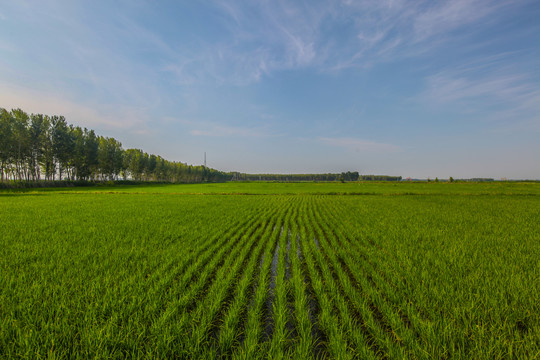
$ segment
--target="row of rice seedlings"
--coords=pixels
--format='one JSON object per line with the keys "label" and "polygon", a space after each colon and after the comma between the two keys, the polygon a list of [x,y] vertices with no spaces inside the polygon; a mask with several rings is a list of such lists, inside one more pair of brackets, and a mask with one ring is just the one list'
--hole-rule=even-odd
{"label": "row of rice seedlings", "polygon": [[260,265],[262,257],[271,252],[275,245],[271,238],[275,227],[277,223],[277,213],[266,221],[267,224],[266,229],[261,236],[260,242],[265,245],[264,249],[251,258],[247,268],[242,278],[239,282],[231,301],[230,305],[222,320],[222,324],[219,330],[217,345],[218,349],[218,355],[222,357],[227,357],[231,356],[233,349],[240,345],[242,333],[241,325],[249,306],[249,300],[253,301],[254,292],[252,292],[255,281],[259,278],[261,270]]}
{"label": "row of rice seedlings", "polygon": [[[192,298],[187,307],[190,308],[198,296],[199,298],[200,291],[193,291],[194,287],[190,285],[190,280],[197,279],[200,281],[196,284],[199,284],[198,289],[202,290],[206,287],[205,283],[199,278],[191,276],[186,274],[185,277],[182,277],[184,280],[179,283],[182,284],[187,284],[191,286],[189,289],[189,293],[185,294],[182,300],[186,301],[186,299]],[[156,329],[155,324],[155,319],[151,319],[153,318],[152,312],[146,318],[150,317],[150,321],[154,322],[154,326],[149,329],[146,333],[151,333],[147,336],[148,340],[142,340],[149,344],[153,344],[155,337],[162,338],[162,334],[160,332],[160,328]],[[206,279],[206,285],[213,280],[213,275],[209,276],[202,276],[202,278]],[[182,294],[184,288],[179,286],[178,287],[174,287],[178,290],[172,293]],[[226,246],[222,253],[226,253],[231,247]],[[230,243],[232,244],[236,243],[229,238],[226,244]],[[151,345],[146,348],[152,353],[153,349]],[[184,301],[184,307],[180,306],[177,311],[185,307],[186,303]],[[258,221],[254,217],[251,222]],[[215,270],[212,270],[211,274],[215,274]],[[175,316],[173,314],[173,318],[169,321],[173,321]],[[246,235],[248,238],[251,234]],[[241,235],[239,234],[233,234],[231,235]],[[216,256],[215,252],[212,256]],[[154,306],[154,311],[156,308]],[[163,325],[167,326],[165,323]],[[221,256],[217,257],[220,258]]]}
{"label": "row of rice seedlings", "polygon": [[[202,247],[205,242],[208,248],[201,253],[191,252],[184,257],[175,256],[174,249],[171,249],[171,256],[175,257],[179,263],[184,269],[182,276],[176,276],[173,284],[168,284],[167,293],[158,287],[154,287],[149,291],[141,291],[138,295],[133,297],[142,305],[137,315],[135,314],[126,306],[124,320],[118,319],[117,321],[124,324],[124,331],[129,331],[129,324],[134,323],[137,329],[137,335],[139,342],[151,342],[151,339],[160,335],[152,333],[153,329],[152,324],[155,323],[156,315],[164,310],[164,305],[159,305],[172,301],[169,299],[178,297],[178,294],[182,294],[196,277],[197,272],[205,266],[209,259],[222,249],[224,254],[230,248],[226,246],[229,237],[237,233],[241,226],[247,223],[256,221],[256,218],[253,216],[235,227],[227,229],[225,226],[221,227],[225,230],[210,238],[209,241],[213,240],[216,244],[209,244],[208,241],[203,242]],[[185,264],[191,263],[192,267],[185,268]],[[195,237],[192,240],[194,243],[199,240]],[[199,255],[197,259],[193,257],[194,254]],[[198,291],[192,291],[195,295]],[[202,281],[197,284],[203,284]]]}
{"label": "row of rice seedlings", "polygon": [[272,337],[273,327],[273,306],[275,298],[276,277],[277,273],[278,263],[278,254],[280,250],[280,243],[279,239],[283,233],[283,229],[284,223],[282,223],[280,227],[277,243],[272,256],[272,263],[270,269],[268,293],[266,300],[264,326],[265,330],[264,334],[263,342],[267,342]]}
{"label": "row of rice seedlings", "polygon": [[[298,220],[301,225],[300,240],[302,251],[312,286],[319,305],[318,326],[324,333],[325,337],[325,347],[330,357],[338,359],[349,359],[353,357],[350,346],[348,342],[348,335],[356,339],[359,332],[353,333],[352,317],[348,310],[344,301],[334,283],[329,276],[325,265],[316,259],[319,250],[314,248],[316,246],[314,241],[309,241],[314,238],[314,234],[308,224],[306,207],[307,209],[312,205],[308,203],[302,211],[302,217]],[[367,351],[365,358],[372,358]],[[364,339],[360,339],[360,342],[365,343]]]}
{"label": "row of rice seedlings", "polygon": [[[87,297],[81,295],[92,295],[93,291],[103,289],[94,286],[95,282],[85,287],[77,283],[80,278],[80,272],[84,273],[87,269],[77,266],[79,259],[75,257],[76,253],[62,247],[62,235],[58,237],[61,241],[55,241],[55,234],[44,233],[35,250],[41,249],[45,255],[51,253],[51,257],[42,256],[34,258],[33,266],[22,273],[33,279],[30,287],[21,286],[21,272],[17,276],[17,289],[20,295],[27,299],[29,303],[15,303],[17,307],[23,306],[27,312],[10,315],[20,323],[26,333],[23,345],[12,339],[12,344],[37,349],[43,350],[47,343],[62,343],[60,349],[64,348],[69,351],[80,344],[81,329],[88,325],[80,322],[79,316],[83,314],[86,319],[91,318],[103,323],[102,318],[95,308],[89,307]],[[99,268],[93,273],[103,277],[106,283],[114,284],[117,279],[129,279],[129,273],[121,268],[117,276],[112,275],[114,259],[106,259],[106,272],[101,273]],[[117,311],[120,306],[116,302],[108,306],[108,312]],[[80,230],[67,225],[66,230],[72,230],[71,236],[77,236]],[[72,331],[73,324],[79,324],[84,326],[76,326],[77,332]],[[113,292],[104,292],[110,299]],[[53,255],[53,251],[60,253],[66,256]],[[4,305],[14,301],[13,297],[9,302],[3,301]],[[28,229],[31,234],[33,227],[29,225]],[[27,257],[25,253],[21,251],[20,256]],[[89,248],[82,251],[93,251]],[[66,336],[58,335],[65,332]],[[28,240],[33,241],[32,236]]]}
{"label": "row of rice seedlings", "polygon": [[[54,241],[45,232],[42,239],[39,233],[34,231],[35,223],[41,224],[44,219],[24,217],[24,223],[10,223],[10,214],[7,216],[2,216],[3,224],[16,228],[25,229],[30,236],[26,238],[22,233],[18,234],[7,229],[3,229],[1,237],[10,243],[2,244],[3,253],[7,249],[13,249],[12,240],[18,247],[13,257],[1,256],[2,262],[6,267],[0,278],[9,279],[9,283],[0,288],[0,313],[2,319],[10,319],[14,327],[19,328],[17,336],[11,339],[10,346],[29,349],[38,349],[40,345],[50,343],[50,336],[35,336],[35,334],[44,330],[48,331],[65,330],[65,324],[57,324],[57,318],[65,318],[67,314],[66,303],[72,302],[72,298],[63,298],[64,291],[61,285],[69,283],[71,279],[59,269],[66,270],[66,266],[61,261],[63,256],[55,255],[54,250],[64,255],[66,261],[76,264],[69,249],[53,249]],[[77,294],[74,288],[69,288],[67,292],[71,295]],[[12,263],[16,264],[13,272],[11,267]],[[0,354],[5,353],[0,347]]]}
{"label": "row of rice seedlings", "polygon": [[264,326],[264,307],[267,302],[270,279],[270,272],[273,260],[273,255],[277,246],[286,211],[284,208],[280,213],[280,216],[270,238],[270,242],[272,245],[265,250],[258,279],[256,282],[256,288],[253,300],[248,307],[247,316],[244,328],[244,338],[241,347],[234,352],[233,357],[241,359],[249,359],[262,358],[264,353],[261,344],[263,338]]}
{"label": "row of rice seedlings", "polygon": [[[112,294],[112,296],[104,296],[103,302],[107,304],[116,302],[120,304],[120,308],[114,309],[110,309],[107,315],[108,321],[103,325],[95,328],[96,331],[101,331],[98,336],[94,336],[96,340],[103,339],[112,347],[111,352],[117,347],[114,343],[123,343],[137,341],[138,345],[138,349],[144,348],[141,342],[145,343],[145,338],[149,337],[151,330],[150,325],[153,320],[154,314],[163,307],[158,305],[174,295],[176,291],[170,291],[164,294],[159,290],[159,286],[153,288],[148,292],[143,289],[139,288],[139,293],[135,293],[127,287],[125,282],[121,281],[119,283],[111,286],[118,294]],[[128,351],[124,344],[122,352]],[[180,288],[179,286],[174,286],[173,289]],[[122,339],[124,336],[129,338]]]}
{"label": "row of rice seedlings", "polygon": [[[340,229],[344,235],[357,250],[358,255],[366,262],[370,264],[376,272],[382,276],[388,284],[394,288],[405,288],[406,284],[406,280],[402,274],[402,263],[397,259],[395,254],[387,251],[374,241],[370,239],[369,230],[364,223],[367,219],[364,217],[359,219],[355,212],[351,208],[351,203],[350,198],[341,198],[337,201],[327,202],[325,207],[320,208],[326,216],[333,219],[332,224],[332,231]],[[355,217],[349,220],[350,215]]]}
{"label": "row of rice seedlings", "polygon": [[[338,242],[336,245],[338,250],[338,259],[344,266],[346,271],[353,282],[369,295],[373,302],[380,308],[387,312],[395,311],[402,321],[396,322],[397,318],[390,316],[389,319],[393,321],[392,328],[407,336],[396,334],[399,339],[404,341],[407,346],[407,338],[411,341],[416,338],[415,342],[423,339],[419,332],[423,323],[412,302],[410,294],[404,295],[404,292],[398,288],[390,286],[386,281],[372,265],[369,261],[360,261],[356,255],[358,250],[357,246],[358,242],[351,242],[342,229],[342,226],[336,226],[334,222],[333,212],[323,210],[318,214],[322,225],[327,233],[330,231]],[[322,220],[332,221],[332,228]],[[409,329],[410,326],[415,328]]]}
{"label": "row of rice seedlings", "polygon": [[[200,270],[197,280],[191,284],[185,292],[181,292],[175,302],[171,304],[156,322],[152,325],[154,336],[160,340],[157,345],[157,349],[159,353],[166,354],[171,351],[174,353],[186,346],[184,342],[188,331],[188,324],[191,318],[191,310],[200,311],[199,307],[202,299],[206,298],[218,287],[224,272],[229,270],[233,266],[237,266],[238,259],[245,256],[257,240],[251,235],[260,228],[261,224],[257,221],[255,221],[241,233],[234,235],[227,244],[232,246],[227,246],[224,251],[219,251],[216,255],[205,267]],[[179,345],[180,349],[174,347]],[[160,342],[164,340],[168,340],[165,342]]]}
{"label": "row of rice seedlings", "polygon": [[378,289],[384,298],[390,301],[404,319],[405,323],[412,321],[412,317],[421,317],[418,321],[422,322],[426,318],[425,314],[421,316],[414,307],[411,301],[412,296],[409,291],[406,285],[405,280],[397,269],[398,265],[394,267],[389,267],[393,260],[380,251],[371,251],[372,247],[370,246],[360,238],[351,236],[356,227],[349,225],[339,221],[344,215],[342,208],[336,206],[335,201],[325,209],[321,209],[321,215],[333,224],[329,229],[333,235],[344,242],[343,248],[353,252],[356,256],[347,258],[348,261],[354,261],[363,270],[362,273],[372,286]]}
{"label": "row of rice seedlings", "polygon": [[294,352],[292,357],[298,359],[306,359],[314,357],[318,357],[322,354],[315,353],[315,342],[311,332],[313,331],[309,311],[309,300],[307,294],[307,288],[302,271],[302,266],[299,254],[300,250],[298,241],[299,237],[299,230],[297,225],[298,217],[298,205],[295,209],[295,213],[291,222],[291,232],[290,236],[291,246],[289,253],[291,261],[291,290],[293,294],[294,317],[294,321],[297,338],[295,339]]}
{"label": "row of rice seedlings", "polygon": [[307,242],[310,247],[313,259],[318,269],[326,287],[330,292],[334,302],[333,305],[339,315],[346,343],[353,356],[372,359],[385,355],[380,346],[373,342],[373,337],[366,330],[362,323],[363,319],[356,308],[351,307],[351,303],[343,289],[339,279],[336,279],[328,259],[324,257],[322,245],[325,240],[321,238],[313,218],[312,210],[315,205],[312,203],[310,207],[306,210],[305,217],[303,221],[309,231],[308,236],[315,241]]}
{"label": "row of rice seedlings", "polygon": [[[167,318],[162,318],[163,323],[156,323],[157,318],[166,310],[168,305],[182,294],[192,294],[192,299],[204,285],[206,278],[198,278],[199,282],[192,282],[210,259],[218,253],[225,254],[234,243],[229,241],[230,236],[237,234],[241,227],[257,220],[253,216],[231,228],[224,227],[219,233],[202,242],[196,251],[185,257],[172,256],[179,264],[175,269],[183,269],[183,273],[175,274],[173,283],[167,283],[167,291],[165,292],[162,284],[158,283],[152,287],[146,288],[140,287],[136,293],[125,292],[135,300],[134,304],[126,303],[121,318],[117,320],[125,325],[127,330],[130,324],[134,324],[139,343],[144,342],[150,342],[152,338],[159,336],[159,328],[166,323]],[[206,250],[200,247],[207,245]],[[199,287],[191,287],[195,283]],[[195,237],[192,241],[199,241]],[[167,316],[174,316],[171,312]],[[193,259],[193,255],[199,256]],[[218,254],[217,259],[222,257]]]}
{"label": "row of rice seedlings", "polygon": [[293,225],[296,224],[298,216],[298,207],[299,203],[297,200],[295,205],[292,209],[287,232],[288,233],[285,254],[285,279],[288,285],[287,298],[287,306],[289,314],[287,324],[287,328],[291,339],[290,346],[293,351],[294,349],[295,340],[298,335],[296,331],[295,322],[294,296],[292,288],[292,257],[297,256],[296,252],[291,252],[292,243],[296,242],[296,238],[292,235]]}
{"label": "row of rice seedlings", "polygon": [[[494,230],[489,223],[489,217],[497,218],[511,214],[522,219],[521,209],[508,210],[511,203],[506,202],[499,208],[500,214],[489,213],[487,221],[484,212],[485,204],[492,206],[495,199],[474,199],[473,203],[464,199],[445,199],[429,199],[430,207],[416,206],[408,211],[404,208],[395,212],[399,214],[421,213],[414,225],[425,234],[422,241],[409,242],[405,233],[403,243],[410,247],[395,253],[408,254],[415,256],[407,261],[416,264],[413,268],[402,268],[407,271],[408,285],[412,285],[410,295],[400,296],[398,290],[387,291],[390,299],[393,293],[404,303],[402,307],[407,309],[408,317],[418,334],[425,356],[440,357],[448,356],[465,358],[478,356],[495,357],[507,357],[510,351],[514,354],[523,353],[525,348],[531,349],[524,339],[516,341],[511,331],[504,333],[511,321],[504,314],[518,314],[521,310],[514,305],[510,311],[503,302],[503,308],[498,303],[500,296],[509,285],[503,281],[495,285],[484,286],[490,282],[497,269],[506,271],[511,263],[493,267],[495,271],[486,271],[492,263],[479,261],[480,258],[501,258],[496,254],[489,254],[506,242],[507,236],[500,232],[503,236],[497,239],[491,235]],[[463,223],[464,216],[469,222],[476,221],[479,234],[466,230],[467,245],[463,244],[464,239],[457,239],[452,236],[446,237],[439,229],[444,228],[448,234],[459,234],[463,229],[467,229],[468,223]],[[477,241],[480,252],[471,252],[461,253],[464,248],[475,250],[471,243]],[[482,222],[485,228],[489,227],[488,236],[483,234]],[[504,257],[508,258],[512,250],[505,249]],[[523,277],[523,270],[519,270],[519,276],[511,278],[518,279]],[[514,224],[506,219],[498,224]],[[435,210],[430,210],[434,203],[439,207]],[[476,275],[480,269],[484,269],[481,276]],[[530,296],[518,296],[522,299],[530,299]],[[467,282],[475,285],[467,289]],[[453,209],[452,213],[445,212],[449,208]],[[402,221],[407,219],[398,217],[397,221]],[[424,202],[416,198],[421,206]],[[458,304],[445,300],[451,299]],[[501,279],[499,274],[494,279]],[[429,313],[427,321],[425,312]],[[519,241],[515,245],[524,243]],[[490,289],[497,289],[496,293]]]}
{"label": "row of rice seedlings", "polygon": [[[229,227],[225,226],[219,228],[219,230],[210,237],[205,234],[198,234],[191,240],[195,245],[186,256],[178,257],[172,254],[168,257],[167,262],[160,267],[148,272],[144,276],[144,281],[141,281],[139,273],[136,279],[140,285],[138,289],[143,297],[149,299],[153,299],[157,294],[164,301],[178,293],[178,284],[188,283],[194,275],[197,274],[199,269],[205,265],[208,260],[215,256],[216,252],[227,245],[229,237],[235,234],[247,224],[256,220],[257,214],[253,214],[242,221],[238,221],[234,223]],[[147,315],[149,308],[148,308],[144,310]],[[160,305],[157,303],[152,303],[152,305]],[[175,250],[171,248],[171,253]]]}
{"label": "row of rice seedlings", "polygon": [[[474,358],[507,358],[511,352],[517,358],[528,358],[540,349],[538,326],[535,334],[521,330],[518,321],[539,318],[529,316],[536,313],[540,303],[538,288],[537,258],[539,253],[529,242],[539,228],[537,220],[540,214],[538,207],[525,210],[529,199],[521,199],[517,202],[511,199],[481,198],[459,198],[436,202],[439,208],[426,214],[417,222],[421,229],[433,229],[429,232],[424,231],[423,241],[409,243],[410,256],[415,265],[411,267],[408,276],[413,284],[422,284],[415,288],[415,298],[427,308],[433,322],[426,332],[427,351],[436,356],[443,351],[451,357]],[[527,221],[535,222],[536,226],[529,227]]]}
{"label": "row of rice seedlings", "polygon": [[[33,268],[27,267],[22,274],[32,274],[35,286],[31,287],[31,294],[44,298],[26,297],[34,304],[26,308],[35,308],[28,317],[32,321],[58,323],[58,319],[65,319],[71,324],[79,324],[67,333],[80,338],[94,337],[98,342],[100,336],[110,331],[112,336],[119,337],[122,333],[134,331],[129,322],[138,316],[133,316],[138,304],[144,304],[144,295],[136,292],[140,289],[136,282],[147,273],[154,270],[159,262],[146,262],[147,256],[133,256],[138,252],[129,251],[130,242],[123,239],[130,232],[119,237],[115,232],[102,232],[107,242],[101,239],[89,237],[87,229],[77,223],[90,220],[89,229],[93,227],[94,218],[99,219],[98,212],[100,207],[94,208],[89,206],[83,218],[79,219],[80,213],[76,211],[69,217],[61,212],[47,220],[67,224],[62,227],[63,232],[44,232],[39,235],[39,244],[34,250],[53,255],[48,259],[36,257]],[[65,242],[63,236],[76,237],[80,242],[72,242],[69,247],[57,247]],[[86,258],[95,259],[89,265],[77,266],[86,262]],[[31,224],[28,228],[28,236],[36,226]],[[110,250],[110,256],[104,256],[103,250]],[[85,321],[81,322],[79,315],[74,314],[84,314]],[[124,212],[132,209],[121,207],[119,211]],[[18,287],[18,293],[29,287]],[[86,203],[78,201],[74,203],[86,206]],[[44,339],[51,338],[51,335],[38,337]],[[36,323],[34,329],[44,326]],[[45,265],[41,268],[34,268],[40,264]],[[74,341],[73,347],[81,346]],[[25,252],[18,253],[29,258]],[[54,310],[49,318],[49,310]],[[19,275],[17,283],[21,284]]]}
{"label": "row of rice seedlings", "polygon": [[[241,254],[231,269],[222,268],[223,272],[220,276],[216,276],[216,280],[214,289],[210,289],[207,297],[199,305],[192,315],[190,322],[198,325],[192,328],[192,333],[188,340],[190,349],[202,348],[202,352],[201,356],[208,357],[216,357],[218,349],[214,344],[216,339],[210,339],[211,332],[218,330],[218,322],[222,321],[223,315],[227,313],[227,309],[231,304],[238,300],[239,303],[246,303],[248,294],[249,286],[252,281],[253,274],[269,239],[268,235],[275,223],[278,214],[277,212],[268,217],[261,219],[263,223],[256,233],[251,235],[254,241],[250,248],[243,254]],[[232,322],[238,324],[239,317],[234,318],[228,317]]]}
{"label": "row of rice seedlings", "polygon": [[[415,208],[401,213],[415,214],[415,222],[423,241],[412,242],[404,253],[409,255],[409,260],[413,265],[408,268],[408,283],[411,290],[405,299],[414,299],[414,304],[408,303],[410,322],[417,323],[423,347],[431,356],[475,357],[474,353],[493,354],[488,356],[507,356],[507,349],[512,348],[515,354],[526,347],[526,338],[515,341],[510,318],[521,313],[527,314],[530,310],[521,311],[518,306],[498,301],[505,292],[515,294],[518,288],[510,289],[504,274],[517,263],[509,259],[511,255],[518,246],[525,244],[526,234],[516,235],[516,231],[509,232],[506,228],[522,229],[517,224],[525,215],[531,218],[530,213],[522,209],[524,201],[515,202],[492,199],[429,199],[415,198],[419,203]],[[507,279],[523,279],[525,275],[524,268],[531,268],[520,266],[514,275],[506,276]],[[531,299],[530,295],[515,296],[515,299]],[[498,263],[487,259],[502,259],[508,259]],[[514,236],[519,237],[520,241],[506,240]],[[527,258],[519,253],[518,257],[522,262]],[[459,305],[448,302],[448,298],[454,299]],[[476,231],[470,231],[472,223]],[[415,307],[421,311],[411,311]]]}
{"label": "row of rice seedlings", "polygon": [[[195,301],[196,297],[212,279],[213,273],[218,270],[219,265],[231,257],[230,253],[240,251],[241,247],[247,240],[244,233],[240,232],[232,235],[232,238],[224,238],[219,248],[214,249],[214,252],[207,251],[205,256],[195,260],[182,275],[178,282],[175,284],[170,301],[162,311],[160,317],[154,321],[154,326],[159,328],[171,318],[178,311]],[[256,219],[252,219],[249,225],[245,230],[252,231],[258,226]]]}
{"label": "row of rice seedlings", "polygon": [[258,226],[256,233],[252,231],[243,236],[249,241],[241,249],[224,263],[215,274],[215,280],[205,292],[205,293],[192,313],[184,312],[181,317],[179,322],[176,326],[180,329],[188,329],[191,322],[191,331],[187,330],[188,341],[182,344],[183,349],[200,349],[203,344],[210,344],[208,337],[212,323],[217,315],[226,305],[223,301],[227,299],[232,290],[232,286],[241,275],[245,269],[247,263],[254,248],[258,251],[262,251],[264,245],[258,240],[265,228]]}
{"label": "row of rice seedlings", "polygon": [[[327,346],[328,340],[326,334],[321,327],[319,323],[319,319],[321,311],[321,307],[314,289],[308,266],[306,262],[302,247],[303,247],[301,240],[309,237],[306,232],[306,228],[303,224],[304,217],[299,215],[296,220],[295,224],[298,231],[296,239],[297,252],[296,254],[299,261],[301,275],[305,286],[307,301],[308,313],[311,330],[311,336],[313,340],[313,357],[319,359],[329,357]],[[304,198],[300,206],[301,212],[302,215],[309,204],[307,198]]]}
{"label": "row of rice seedlings", "polygon": [[[242,274],[250,260],[255,264],[258,253],[263,251],[263,243],[258,241],[258,236],[246,253],[245,257],[241,256],[226,273],[219,274],[216,280],[214,287],[194,311],[194,313],[188,320],[191,324],[191,331],[187,336],[187,341],[184,346],[189,350],[191,355],[204,353],[204,357],[216,357],[218,349],[213,344],[215,341],[211,337],[216,331],[220,317],[230,302],[236,286],[243,286],[236,278],[243,277]],[[253,252],[253,257],[248,256]]]}
{"label": "row of rice seedlings", "polygon": [[277,255],[277,269],[273,268],[274,288],[270,287],[269,292],[272,293],[271,300],[272,298],[271,308],[269,305],[269,310],[272,310],[270,326],[268,335],[271,335],[270,346],[268,353],[268,358],[282,358],[286,357],[290,343],[288,327],[290,311],[288,305],[288,294],[290,285],[288,279],[286,279],[286,258],[287,244],[289,237],[289,228],[292,211],[289,211],[286,215],[282,226],[280,232]]}
{"label": "row of rice seedlings", "polygon": [[[260,214],[253,214],[253,216],[248,218],[241,222],[236,226],[222,231],[215,236],[210,238],[212,242],[210,246],[207,245],[206,249],[201,253],[196,256],[190,256],[186,259],[180,258],[182,262],[190,263],[183,273],[180,279],[172,286],[173,294],[177,294],[183,287],[183,285],[192,282],[198,289],[202,289],[206,281],[211,274],[203,270],[209,261],[212,261],[211,269],[215,268],[215,262],[222,259],[221,255],[229,252],[236,242],[230,240],[235,240],[241,237],[243,230],[251,228],[258,223]],[[267,213],[271,212],[270,208]]]}
{"label": "row of rice seedlings", "polygon": [[[313,354],[315,358],[322,359],[330,357],[328,349],[328,336],[320,322],[322,310],[318,295],[314,288],[313,280],[310,274],[310,269],[306,260],[305,252],[307,247],[303,244],[302,239],[309,239],[311,235],[308,235],[305,220],[305,214],[308,208],[311,204],[309,198],[305,198],[300,207],[300,215],[297,219],[298,231],[297,242],[298,248],[297,255],[300,260],[303,279],[307,290],[309,318],[311,323],[312,336],[313,340]],[[334,308],[331,310],[334,315],[334,319],[337,319]]]}
{"label": "row of rice seedlings", "polygon": [[[408,350],[412,350],[416,344],[414,336],[409,329],[406,328],[400,318],[386,302],[380,298],[367,281],[362,284],[362,288],[358,289],[352,284],[352,280],[349,275],[342,267],[336,253],[342,249],[341,245],[335,237],[328,236],[329,231],[326,222],[319,214],[318,209],[314,209],[310,215],[314,221],[315,232],[319,237],[319,241],[321,248],[321,253],[328,262],[333,273],[339,281],[339,286],[346,295],[351,303],[360,313],[363,319],[365,325],[376,339],[379,345],[384,348],[391,358],[400,357],[404,356],[404,350],[400,347],[402,344],[407,345]],[[343,251],[342,256],[346,258],[350,256],[347,252]],[[412,356],[408,352],[407,357]]]}
{"label": "row of rice seedlings", "polygon": [[[162,279],[159,282],[164,284],[159,284],[158,289],[159,293],[169,292],[171,289],[174,293],[175,286],[178,281],[179,274],[184,277],[197,274],[199,266],[203,266],[211,257],[215,256],[216,251],[226,245],[232,235],[237,233],[248,224],[254,221],[258,218],[259,214],[254,212],[235,221],[229,226],[225,223],[220,226],[216,226],[217,231],[213,232],[211,237],[205,233],[201,234],[197,237],[190,238],[190,243],[194,244],[189,253],[181,257],[173,256],[169,256],[169,261],[176,264],[175,270],[167,275],[169,276],[164,276],[165,270],[154,272],[148,280],[152,282],[153,278]],[[165,285],[167,288],[162,287]]]}

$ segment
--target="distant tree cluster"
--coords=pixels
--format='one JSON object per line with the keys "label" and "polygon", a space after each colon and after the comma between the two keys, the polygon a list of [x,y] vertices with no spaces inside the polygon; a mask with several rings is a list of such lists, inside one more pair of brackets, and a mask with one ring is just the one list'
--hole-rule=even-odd
{"label": "distant tree cluster", "polygon": [[349,171],[348,172],[336,173],[312,174],[250,174],[235,172],[231,173],[232,179],[234,181],[270,181],[285,182],[308,181],[402,181],[402,176],[372,175],[359,175],[358,171],[353,172]]}
{"label": "distant tree cluster", "polygon": [[359,172],[350,172],[336,173],[314,174],[254,174],[236,173],[232,173],[232,180],[243,181],[272,181],[285,182],[308,181],[357,181],[359,177]]}
{"label": "distant tree cluster", "polygon": [[231,175],[202,166],[194,166],[179,162],[172,162],[138,149],[123,149],[121,143],[115,139],[96,135],[94,131],[68,124],[63,116],[50,116],[39,114],[29,115],[20,109],[8,111],[0,107],[0,173],[1,181],[12,180],[30,181],[47,180],[107,180],[130,179],[144,181],[193,182],[228,180]]}
{"label": "distant tree cluster", "polygon": [[379,175],[360,175],[359,178],[360,181],[401,181],[403,177],[399,176],[395,176]]}

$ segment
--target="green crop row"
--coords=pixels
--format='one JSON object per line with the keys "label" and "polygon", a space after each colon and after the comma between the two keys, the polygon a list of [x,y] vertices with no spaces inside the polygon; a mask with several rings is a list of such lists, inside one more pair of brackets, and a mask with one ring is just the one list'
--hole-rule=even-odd
{"label": "green crop row", "polygon": [[0,195],[5,195],[21,193],[32,194],[73,193],[90,194],[123,193],[138,194],[161,194],[178,195],[182,194],[233,195],[251,194],[292,195],[302,194],[363,195],[456,195],[478,196],[509,195],[536,196],[540,195],[540,182],[525,182],[505,181],[483,182],[421,182],[397,181],[383,182],[374,181],[348,182],[343,183],[339,182],[270,182],[259,181],[255,182],[236,182],[193,184],[158,184],[150,183],[135,185],[108,185],[53,188],[0,189]]}
{"label": "green crop row", "polygon": [[260,195],[80,194],[53,194],[0,196],[0,358],[225,358],[322,358],[351,359],[416,358],[495,359],[540,357],[540,202],[535,195],[427,195],[405,196],[363,195]]}

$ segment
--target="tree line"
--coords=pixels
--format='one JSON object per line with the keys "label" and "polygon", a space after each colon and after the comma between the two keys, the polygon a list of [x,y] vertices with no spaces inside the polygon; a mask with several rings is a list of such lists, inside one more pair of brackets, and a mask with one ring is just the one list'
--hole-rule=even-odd
{"label": "tree line", "polygon": [[315,174],[249,174],[236,172],[232,174],[232,181],[268,181],[285,182],[308,181],[341,181],[339,180],[348,181],[357,181],[359,176],[358,172],[331,173]]}
{"label": "tree line", "polygon": [[231,175],[203,166],[195,166],[180,162],[168,161],[158,155],[149,154],[139,149],[123,149],[121,144],[117,139],[96,135],[95,131],[68,124],[63,116],[51,116],[40,114],[28,114],[20,109],[7,110],[0,107],[0,178],[2,182],[10,180],[15,181],[63,180],[84,181],[130,179],[141,181],[188,182],[219,181],[229,180]]}
{"label": "tree line", "polygon": [[256,174],[232,173],[232,180],[241,181],[273,181],[284,182],[307,181],[402,181],[402,176],[372,175],[361,175],[356,171],[352,172],[347,170],[347,172],[337,173],[309,174]]}
{"label": "tree line", "polygon": [[378,175],[360,175],[358,180],[361,181],[401,181],[403,177],[399,176],[398,176]]}

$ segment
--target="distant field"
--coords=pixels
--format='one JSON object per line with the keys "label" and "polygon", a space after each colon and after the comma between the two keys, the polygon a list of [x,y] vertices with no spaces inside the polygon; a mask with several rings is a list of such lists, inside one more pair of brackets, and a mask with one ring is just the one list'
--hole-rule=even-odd
{"label": "distant field", "polygon": [[482,183],[462,182],[451,183],[439,182],[348,182],[344,183],[336,182],[297,182],[285,183],[263,182],[228,182],[226,183],[191,184],[166,185],[158,184],[79,187],[64,188],[0,190],[0,194],[5,193],[47,193],[51,192],[58,193],[154,193],[177,194],[308,194],[356,194],[360,195],[373,194],[393,195],[402,194],[429,194],[494,195],[504,194],[513,195],[540,195],[540,182],[486,182]]}
{"label": "distant field", "polygon": [[540,358],[540,183],[227,183],[192,185],[99,187],[0,192],[0,358],[248,358],[475,359]]}

